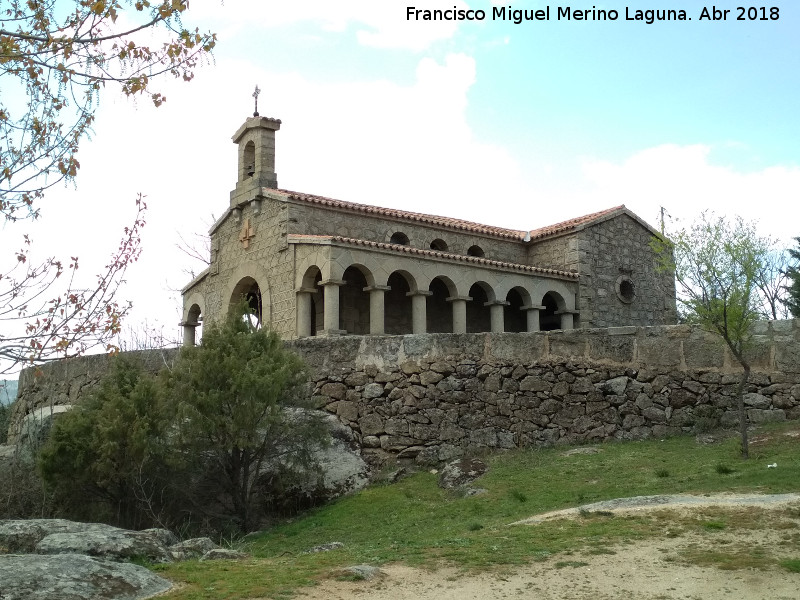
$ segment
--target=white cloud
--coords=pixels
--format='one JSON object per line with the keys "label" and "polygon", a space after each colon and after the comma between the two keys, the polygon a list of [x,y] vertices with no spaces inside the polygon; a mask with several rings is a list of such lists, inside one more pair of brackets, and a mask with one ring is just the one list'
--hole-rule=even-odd
{"label": "white cloud", "polygon": [[[458,21],[421,21],[407,20],[406,11],[411,2],[396,0],[341,0],[334,2],[327,0],[306,0],[294,2],[262,1],[255,3],[250,0],[227,0],[223,6],[213,2],[193,5],[188,16],[214,22],[216,27],[225,30],[236,20],[236,30],[244,26],[237,16],[246,11],[249,24],[264,28],[274,28],[302,22],[316,23],[322,30],[330,32],[342,32],[351,26],[355,26],[357,39],[363,46],[386,48],[400,48],[421,51],[438,41],[451,38],[458,29]],[[423,6],[417,8],[432,9],[470,8],[464,0],[426,0]]]}
{"label": "white cloud", "polygon": [[661,205],[672,215],[689,222],[705,209],[723,215],[739,215],[749,221],[758,221],[759,232],[786,240],[797,235],[797,219],[800,215],[797,191],[800,187],[800,167],[774,166],[751,172],[741,172],[728,167],[713,164],[709,159],[713,147],[706,145],[681,146],[668,144],[640,151],[619,164],[597,159],[586,159],[583,165],[583,176],[591,194],[611,205],[623,203],[652,222]]}

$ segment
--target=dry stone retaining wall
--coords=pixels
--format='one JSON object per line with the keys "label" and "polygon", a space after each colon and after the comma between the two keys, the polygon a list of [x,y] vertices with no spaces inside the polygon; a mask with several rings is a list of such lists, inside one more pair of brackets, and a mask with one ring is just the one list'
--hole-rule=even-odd
{"label": "dry stone retaining wall", "polygon": [[[337,338],[306,338],[286,343],[310,364],[312,390],[316,403],[351,428],[362,447],[391,452],[423,462],[444,460],[477,448],[508,448],[525,445],[663,436],[737,423],[735,391],[741,371],[719,338],[686,325],[653,327],[629,327],[532,333],[431,334],[402,336],[348,336]],[[747,352],[753,368],[745,399],[751,422],[800,418],[800,320],[758,323],[753,347]],[[106,357],[89,357],[44,367],[39,378],[27,371],[20,380],[20,394],[12,422],[45,407],[74,403],[93,386],[108,363]],[[147,355],[154,367],[165,360],[165,354]]]}
{"label": "dry stone retaining wall", "polygon": [[[366,337],[292,342],[314,368],[313,391],[317,403],[354,430],[364,448],[377,448],[428,463],[445,460],[474,449],[666,436],[722,426],[735,426],[738,418],[735,393],[741,370],[718,338],[689,326],[633,327],[541,333]],[[800,418],[800,322],[794,321],[759,323],[754,347],[748,352],[753,368],[745,398],[751,423]]]}

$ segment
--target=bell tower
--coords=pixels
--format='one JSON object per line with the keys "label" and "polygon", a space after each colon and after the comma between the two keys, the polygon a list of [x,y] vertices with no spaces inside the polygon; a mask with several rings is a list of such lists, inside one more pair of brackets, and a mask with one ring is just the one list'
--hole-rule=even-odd
{"label": "bell tower", "polygon": [[275,171],[275,132],[280,129],[281,120],[259,116],[257,101],[261,91],[257,85],[252,95],[255,101],[255,109],[252,117],[248,118],[232,137],[232,141],[238,145],[238,174],[236,188],[231,194],[231,203],[235,205],[242,194],[248,194],[253,190],[259,190],[263,187],[277,189],[277,175]]}
{"label": "bell tower", "polygon": [[261,187],[277,188],[277,175],[275,171],[275,132],[280,129],[281,121],[277,119],[262,117],[257,115],[248,119],[237,131],[231,140],[238,145],[238,169],[237,190],[253,185]]}

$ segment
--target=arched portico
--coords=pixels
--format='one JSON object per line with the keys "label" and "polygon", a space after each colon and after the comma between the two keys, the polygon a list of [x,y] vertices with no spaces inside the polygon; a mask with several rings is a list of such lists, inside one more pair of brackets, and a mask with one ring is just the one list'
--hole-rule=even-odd
{"label": "arched portico", "polygon": [[[476,262],[484,259],[463,257],[453,258],[413,248],[398,249],[334,238],[288,239],[295,246],[297,317],[297,335],[301,337],[319,332],[326,335],[365,334],[451,333],[489,331],[538,331],[544,306],[540,303],[545,294],[552,292],[563,301],[545,317],[545,327],[553,327],[553,316],[558,313],[558,327],[571,327],[577,284],[567,278],[552,277],[511,265]],[[324,293],[315,293],[321,287]]]}

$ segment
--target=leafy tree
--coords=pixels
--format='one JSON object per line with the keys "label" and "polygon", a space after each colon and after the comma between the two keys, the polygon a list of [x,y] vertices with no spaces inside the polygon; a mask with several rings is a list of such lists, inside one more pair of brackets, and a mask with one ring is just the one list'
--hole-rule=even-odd
{"label": "leafy tree", "polygon": [[144,371],[141,365],[130,357],[114,357],[110,371],[93,394],[55,421],[49,437],[38,457],[40,474],[57,496],[65,512],[80,518],[98,518],[98,506],[105,506],[103,518],[127,527],[136,527],[151,523],[160,511],[152,505],[163,498],[170,479],[167,469],[169,455],[166,439],[169,423],[158,392],[155,378]]}
{"label": "leafy tree", "polygon": [[[4,92],[0,107],[0,130],[3,136],[0,151],[0,214],[11,220],[39,214],[35,202],[49,188],[61,181],[74,179],[80,166],[76,156],[80,142],[91,128],[101,89],[114,84],[125,96],[148,95],[157,107],[166,99],[152,88],[153,81],[163,74],[190,80],[199,61],[214,48],[216,35],[185,29],[180,20],[188,5],[184,0],[7,0],[0,11],[0,84]],[[149,33],[160,30],[165,41],[157,47],[148,44]]]}
{"label": "leafy tree", "polygon": [[742,452],[743,457],[748,458],[747,415],[744,402],[744,391],[751,369],[746,356],[746,349],[752,337],[752,326],[759,317],[756,278],[764,263],[768,250],[768,244],[756,234],[754,226],[737,217],[732,223],[723,218],[704,213],[691,227],[669,234],[671,239],[661,238],[655,242],[662,270],[675,272],[679,305],[686,322],[695,323],[721,336],[731,353],[742,367],[743,371],[737,390]]}
{"label": "leafy tree", "polygon": [[[76,153],[92,125],[102,90],[113,86],[125,96],[148,96],[157,107],[167,99],[152,86],[163,76],[191,80],[196,66],[214,49],[216,35],[185,28],[180,20],[189,6],[185,0],[7,0],[0,9],[0,165],[0,215],[7,221],[39,217],[38,200],[56,183],[74,181],[80,166]],[[21,363],[33,363],[80,354],[98,345],[114,350],[111,342],[127,309],[114,299],[127,267],[138,257],[144,204],[138,201],[134,222],[126,228],[119,249],[93,283],[83,284],[74,279],[79,259],[62,260],[53,257],[36,264],[29,263],[30,237],[24,236],[23,248],[0,263],[0,319],[5,323],[0,338],[0,372],[15,371]],[[156,45],[149,41],[156,32],[164,41]]]}
{"label": "leafy tree", "polygon": [[797,243],[797,248],[793,248],[788,251],[792,264],[791,266],[787,267],[787,284],[786,288],[787,294],[786,304],[793,317],[800,318],[800,237],[794,238]]}
{"label": "leafy tree", "polygon": [[[223,324],[213,324],[206,329],[200,346],[183,349],[173,369],[167,373],[167,395],[176,411],[177,445],[184,456],[207,458],[202,470],[205,475],[194,495],[197,508],[213,519],[232,519],[240,531],[248,531],[257,525],[263,507],[258,499],[270,494],[263,476],[264,470],[295,470],[301,466],[306,472],[312,465],[312,454],[324,439],[325,431],[321,420],[310,410],[304,366],[299,356],[286,350],[276,334],[266,329],[256,329],[243,316],[248,310],[243,303]],[[212,493],[203,493],[203,485]]]}
{"label": "leafy tree", "polygon": [[787,305],[787,284],[789,280],[788,270],[790,262],[789,252],[772,246],[766,250],[761,267],[756,274],[755,284],[762,303],[762,311],[764,318],[774,320],[787,318],[789,313]]}
{"label": "leafy tree", "polygon": [[137,198],[137,212],[132,226],[126,227],[118,247],[103,270],[98,273],[91,287],[85,287],[76,279],[80,261],[74,256],[66,265],[53,257],[38,264],[30,264],[28,257],[30,239],[25,238],[26,247],[18,252],[13,266],[4,273],[0,273],[0,320],[5,330],[0,335],[0,373],[15,371],[20,365],[41,363],[80,355],[91,349],[99,346],[107,351],[117,351],[117,346],[113,342],[120,330],[122,319],[130,308],[130,304],[117,302],[117,295],[128,267],[138,260],[141,250],[140,230],[144,225],[145,204]]}

